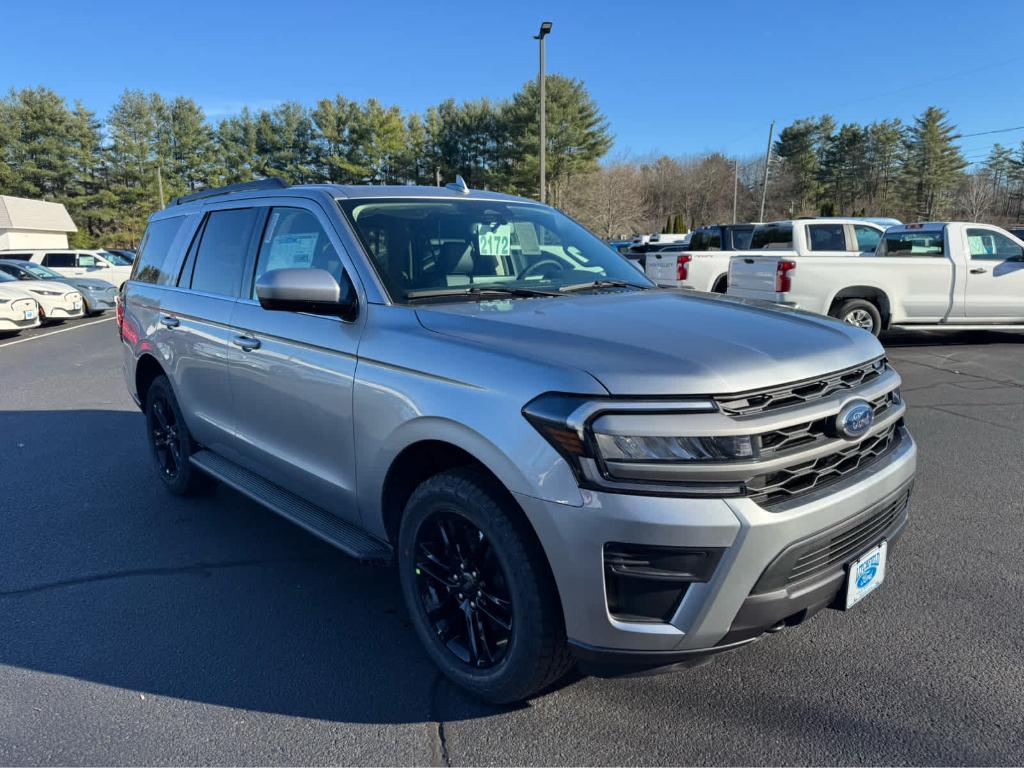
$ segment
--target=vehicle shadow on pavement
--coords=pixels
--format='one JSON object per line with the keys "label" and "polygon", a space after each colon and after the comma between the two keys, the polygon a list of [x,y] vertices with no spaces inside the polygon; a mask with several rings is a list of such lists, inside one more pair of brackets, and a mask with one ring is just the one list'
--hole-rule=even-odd
{"label": "vehicle shadow on pavement", "polygon": [[1024,344],[1024,327],[1020,332],[1014,331],[988,330],[894,330],[883,333],[879,339],[885,347],[922,347],[938,345],[953,346],[1000,344]]}
{"label": "vehicle shadow on pavement", "polygon": [[0,431],[8,447],[0,456],[0,526],[0,664],[64,676],[143,693],[250,710],[337,721],[397,723],[468,719],[508,710],[479,703],[446,683],[425,655],[407,619],[394,569],[359,565],[312,536],[223,486],[207,496],[184,499],[167,494],[153,475],[139,412],[103,410],[63,411],[0,411]]}

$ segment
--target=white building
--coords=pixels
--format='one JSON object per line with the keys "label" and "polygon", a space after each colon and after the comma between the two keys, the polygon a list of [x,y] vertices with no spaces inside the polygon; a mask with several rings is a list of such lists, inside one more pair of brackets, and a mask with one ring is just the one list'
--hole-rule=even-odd
{"label": "white building", "polygon": [[55,248],[62,249],[68,247],[68,234],[78,230],[63,204],[30,199],[0,195],[0,250],[22,248]]}

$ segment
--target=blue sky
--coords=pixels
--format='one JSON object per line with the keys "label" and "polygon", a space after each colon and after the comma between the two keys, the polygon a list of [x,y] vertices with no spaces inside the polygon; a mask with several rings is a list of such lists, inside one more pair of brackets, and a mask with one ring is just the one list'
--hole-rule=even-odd
{"label": "blue sky", "polygon": [[[45,85],[103,115],[126,87],[194,97],[214,121],[247,105],[266,108],[289,98],[309,105],[338,93],[360,100],[370,97],[416,111],[447,98],[506,97],[537,73],[537,48],[532,36],[543,19],[555,24],[548,42],[548,70],[583,79],[610,121],[617,155],[682,154],[716,150],[741,157],[763,152],[771,119],[783,126],[795,118],[830,112],[841,122],[900,117],[906,121],[932,103],[946,108],[964,134],[1024,126],[1024,4],[1023,0],[804,2],[673,1],[501,2],[270,0],[141,3],[135,0],[8,4],[3,13],[5,28],[0,87]],[[1024,138],[1024,130],[962,139],[969,160],[979,160],[994,141],[1016,144]]]}

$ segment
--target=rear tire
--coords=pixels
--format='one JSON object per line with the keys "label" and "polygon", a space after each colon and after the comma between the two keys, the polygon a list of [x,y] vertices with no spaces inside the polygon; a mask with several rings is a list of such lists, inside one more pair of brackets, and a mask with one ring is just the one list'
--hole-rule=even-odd
{"label": "rear tire", "polygon": [[423,482],[414,492],[405,509],[398,537],[398,566],[402,590],[413,625],[429,656],[447,677],[461,687],[492,703],[509,703],[529,698],[562,677],[572,665],[558,593],[542,550],[514,502],[484,474],[468,468],[444,472]]}
{"label": "rear tire", "polygon": [[865,299],[850,299],[840,305],[833,316],[847,324],[862,328],[877,337],[882,329],[882,320],[880,311],[875,304]]}
{"label": "rear tire", "polygon": [[167,377],[161,374],[153,380],[147,392],[145,413],[150,451],[157,473],[167,490],[176,495],[192,495],[208,489],[213,485],[212,479],[192,465],[188,458],[196,448]]}

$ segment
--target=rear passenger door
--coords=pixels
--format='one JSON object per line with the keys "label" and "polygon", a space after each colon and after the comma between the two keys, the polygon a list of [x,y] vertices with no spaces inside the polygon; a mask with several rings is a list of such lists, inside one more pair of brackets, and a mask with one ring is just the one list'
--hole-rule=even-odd
{"label": "rear passenger door", "polygon": [[286,197],[280,204],[269,209],[259,242],[255,268],[246,277],[243,297],[236,303],[231,323],[234,329],[228,352],[237,439],[242,465],[342,518],[359,522],[355,483],[352,398],[357,349],[364,318],[362,312],[353,323],[336,317],[263,309],[256,299],[255,280],[266,271],[284,268],[322,268],[341,281],[354,274],[347,255],[329,219],[315,202]]}
{"label": "rear passenger door", "polygon": [[208,212],[192,240],[178,279],[178,291],[168,291],[161,301],[158,323],[163,348],[172,365],[172,383],[189,427],[197,441],[233,459],[237,457],[232,420],[232,401],[228,378],[228,352],[231,340],[236,335],[230,325],[233,308],[241,293],[243,280],[251,261],[258,229],[265,211],[257,207],[222,207]]}

